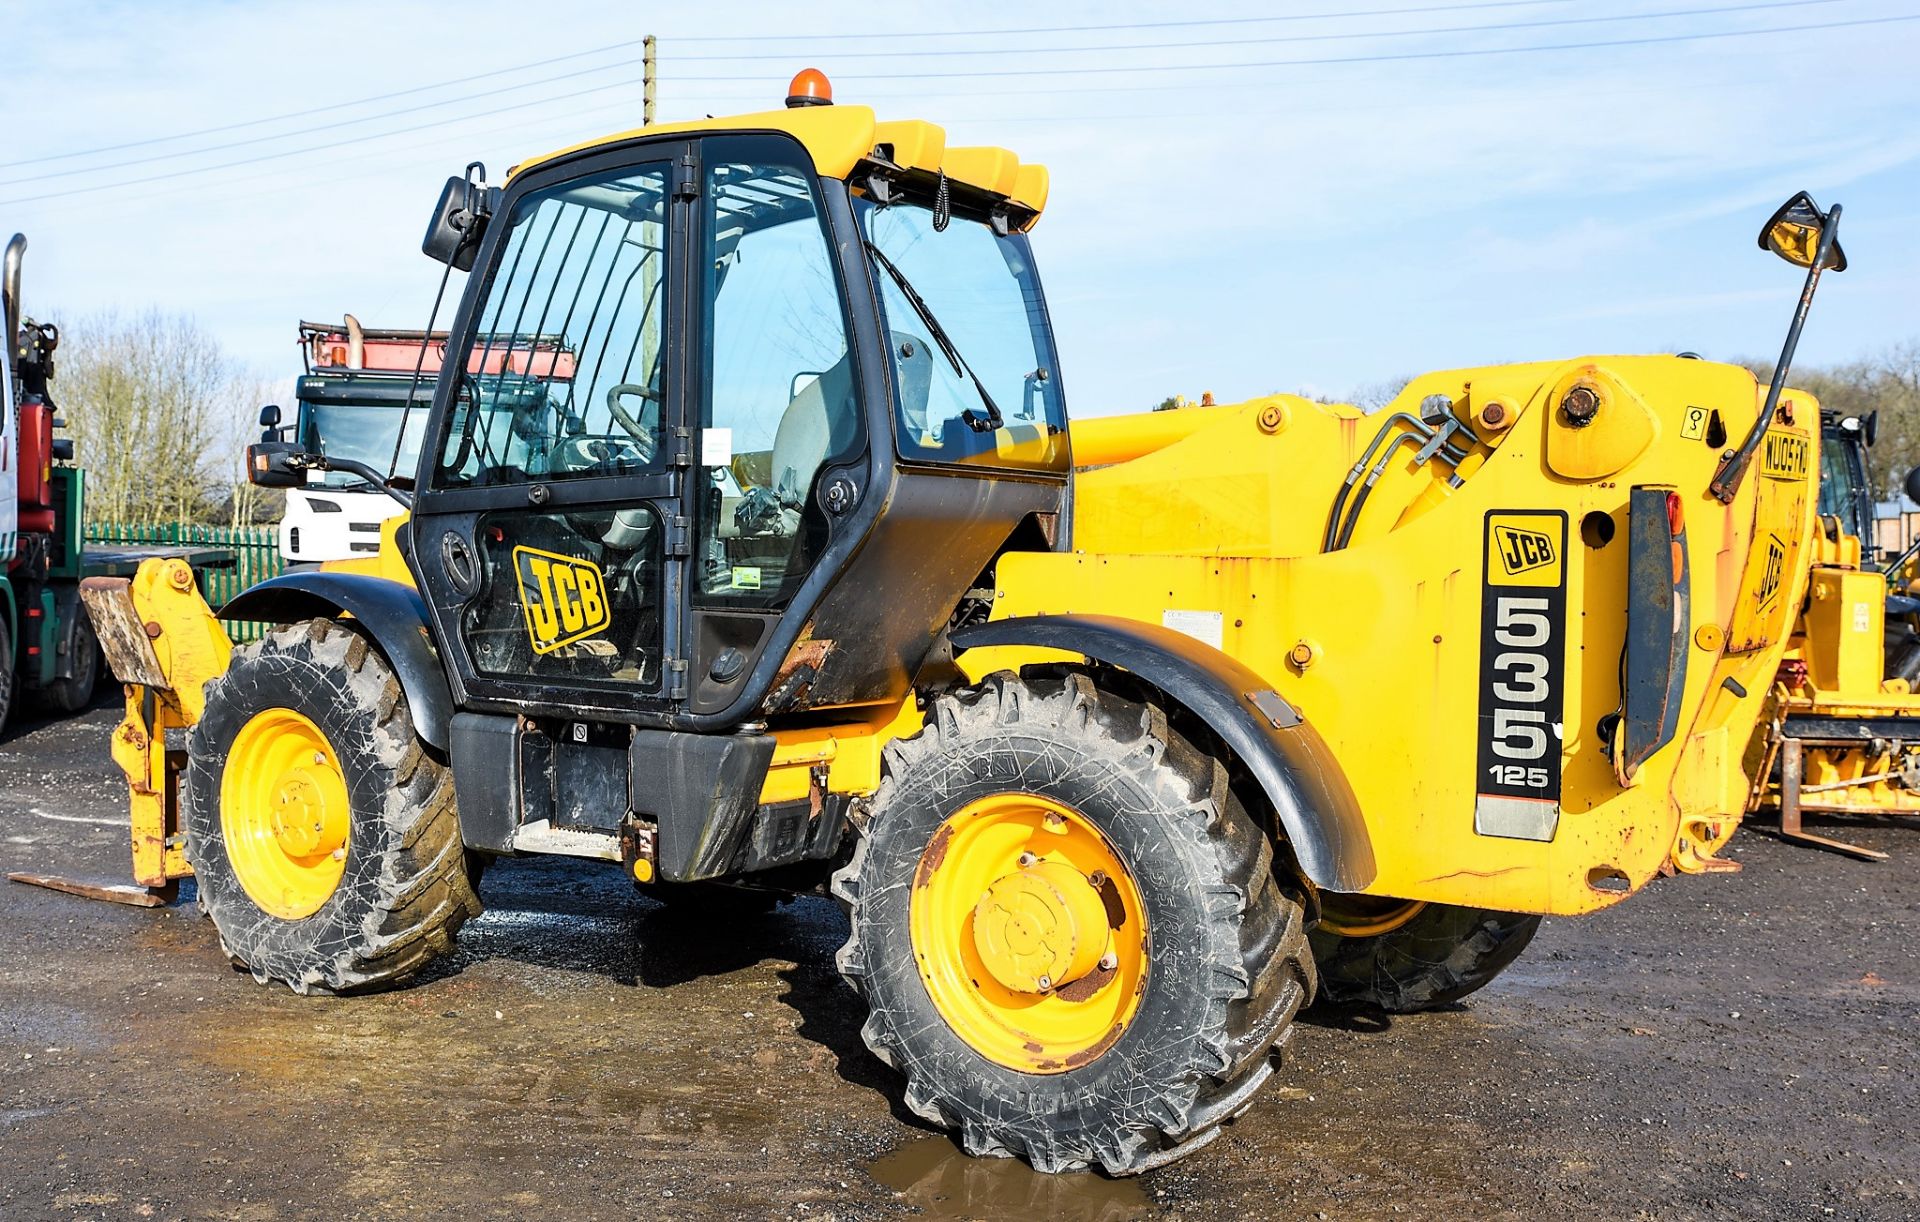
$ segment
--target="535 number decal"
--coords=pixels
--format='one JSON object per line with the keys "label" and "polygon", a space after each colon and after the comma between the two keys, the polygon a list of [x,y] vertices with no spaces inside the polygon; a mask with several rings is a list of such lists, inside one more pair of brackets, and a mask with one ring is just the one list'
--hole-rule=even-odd
{"label": "535 number decal", "polygon": [[1476,830],[1483,835],[1550,841],[1558,824],[1561,771],[1566,573],[1565,556],[1566,516],[1557,512],[1495,512],[1487,514],[1486,525],[1478,728]]}

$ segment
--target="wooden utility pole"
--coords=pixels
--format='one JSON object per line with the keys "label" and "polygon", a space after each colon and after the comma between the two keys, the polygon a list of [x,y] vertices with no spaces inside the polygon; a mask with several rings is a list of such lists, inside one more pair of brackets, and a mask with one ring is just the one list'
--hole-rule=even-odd
{"label": "wooden utility pole", "polygon": [[657,41],[655,36],[649,35],[643,39],[643,126],[652,125],[655,121],[656,99],[656,55]]}

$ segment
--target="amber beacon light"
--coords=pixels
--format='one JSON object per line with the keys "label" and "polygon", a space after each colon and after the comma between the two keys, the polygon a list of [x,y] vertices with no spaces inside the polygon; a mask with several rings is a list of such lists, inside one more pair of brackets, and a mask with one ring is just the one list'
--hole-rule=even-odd
{"label": "amber beacon light", "polygon": [[791,80],[786,105],[790,108],[832,105],[832,88],[825,74],[815,68],[806,68],[797,73]]}

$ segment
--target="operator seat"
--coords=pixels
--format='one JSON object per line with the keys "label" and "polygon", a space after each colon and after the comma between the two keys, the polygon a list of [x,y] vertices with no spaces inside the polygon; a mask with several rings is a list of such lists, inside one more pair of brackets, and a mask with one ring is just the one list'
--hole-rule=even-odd
{"label": "operator seat", "polygon": [[852,380],[850,354],[846,354],[793,395],[776,430],[770,457],[769,485],[784,506],[803,507],[815,475],[829,456],[841,452],[858,430],[857,403]]}

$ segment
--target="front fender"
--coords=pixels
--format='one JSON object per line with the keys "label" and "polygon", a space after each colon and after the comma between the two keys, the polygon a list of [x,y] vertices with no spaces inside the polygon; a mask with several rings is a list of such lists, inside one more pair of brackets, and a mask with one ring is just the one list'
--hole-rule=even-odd
{"label": "front fender", "polygon": [[955,650],[996,646],[1030,646],[1069,652],[1128,671],[1201,719],[1236,753],[1272,805],[1303,873],[1318,888],[1347,892],[1359,892],[1373,881],[1377,868],[1365,821],[1348,781],[1324,739],[1268,683],[1239,660],[1186,635],[1161,626],[1111,616],[1065,615],[1016,618],[991,622],[955,631],[951,638]]}
{"label": "front fender", "polygon": [[226,604],[220,612],[222,619],[285,622],[351,615],[391,664],[406,696],[416,733],[426,743],[444,754],[448,750],[453,703],[447,679],[429,631],[427,610],[417,590],[398,582],[366,575],[319,570],[308,570],[285,574],[253,586]]}

